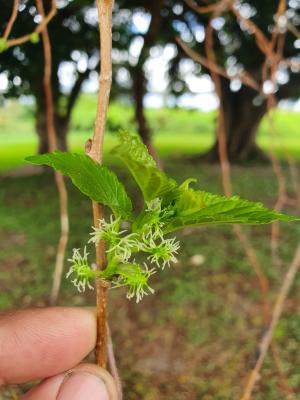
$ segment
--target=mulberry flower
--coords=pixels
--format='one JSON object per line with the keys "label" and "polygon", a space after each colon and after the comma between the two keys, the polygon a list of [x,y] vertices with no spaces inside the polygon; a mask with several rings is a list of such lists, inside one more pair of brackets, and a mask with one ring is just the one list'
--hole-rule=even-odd
{"label": "mulberry flower", "polygon": [[156,263],[159,268],[162,261],[162,269],[164,269],[166,265],[169,266],[171,262],[176,263],[177,261],[176,255],[180,247],[179,241],[176,242],[176,238],[169,239],[165,239],[161,234],[159,237],[159,242],[154,235],[154,237],[149,235],[143,235],[143,243],[141,247],[142,251],[149,253],[148,259],[152,263]]}
{"label": "mulberry flower", "polygon": [[144,263],[144,269],[142,269],[140,265],[136,264],[122,264],[118,269],[119,276],[113,283],[113,288],[128,286],[127,298],[130,299],[136,297],[136,302],[139,303],[145,295],[147,295],[150,293],[154,294],[154,291],[149,285],[148,281],[151,275],[152,275],[156,272],[154,268],[148,270],[148,266]]}
{"label": "mulberry flower", "polygon": [[138,236],[136,233],[132,233],[122,238],[119,238],[115,245],[107,250],[108,253],[113,253],[119,261],[123,263],[127,263],[129,260],[133,252],[135,252],[139,250],[139,245]]}
{"label": "mulberry flower", "polygon": [[90,267],[87,260],[89,253],[88,254],[85,246],[83,255],[80,254],[80,249],[73,249],[73,254],[72,258],[67,260],[72,264],[69,270],[66,275],[66,278],[69,278],[73,273],[76,277],[71,281],[78,290],[81,293],[85,291],[86,286],[93,291],[93,287],[89,281],[95,277],[95,273]]}
{"label": "mulberry flower", "polygon": [[99,220],[99,227],[93,227],[94,232],[90,234],[92,236],[89,241],[97,244],[101,240],[105,240],[109,245],[107,252],[113,254],[114,258],[117,258],[120,262],[124,263],[128,262],[133,252],[139,250],[139,243],[137,239],[138,235],[134,233],[129,234],[123,237],[120,236],[128,231],[127,230],[119,231],[119,227],[120,221],[119,219],[114,220],[111,215],[110,222],[107,222],[103,219]]}
{"label": "mulberry flower", "polygon": [[116,219],[114,220],[112,214],[110,217],[110,222],[106,222],[104,219],[100,219],[99,222],[99,226],[97,227],[92,227],[93,231],[94,232],[90,233],[91,237],[88,243],[92,242],[96,244],[101,240],[105,240],[109,243],[114,243],[118,240],[120,235],[126,232],[126,230],[122,231],[119,231],[120,219]]}

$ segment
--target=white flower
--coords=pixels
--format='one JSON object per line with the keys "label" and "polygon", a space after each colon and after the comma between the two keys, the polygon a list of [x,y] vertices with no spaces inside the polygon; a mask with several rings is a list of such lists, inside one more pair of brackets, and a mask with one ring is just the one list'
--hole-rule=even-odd
{"label": "white flower", "polygon": [[126,297],[129,299],[136,297],[136,302],[139,303],[145,295],[147,295],[150,293],[154,294],[154,290],[149,286],[148,281],[151,275],[157,272],[154,268],[150,269],[148,267],[145,263],[143,270],[140,265],[136,264],[125,264],[119,268],[119,277],[113,281],[113,288],[128,286],[128,291]]}
{"label": "white flower", "polygon": [[91,269],[89,265],[87,260],[89,253],[88,254],[85,246],[83,256],[80,253],[80,249],[73,249],[73,255],[71,259],[67,260],[72,263],[72,264],[69,270],[66,275],[66,278],[69,278],[73,273],[76,277],[71,281],[78,290],[80,292],[84,292],[87,285],[89,289],[93,290],[93,286],[90,283],[90,279],[94,279],[95,273]]}
{"label": "white flower", "polygon": [[119,239],[115,245],[107,250],[108,253],[114,253],[114,254],[118,259],[120,261],[123,263],[127,263],[129,260],[134,250],[136,251],[139,250],[139,245],[138,236],[135,232],[124,237]]}
{"label": "white flower", "polygon": [[103,219],[99,220],[99,227],[93,227],[94,232],[90,234],[92,236],[89,241],[97,244],[100,240],[104,240],[108,243],[109,247],[106,253],[112,253],[120,262],[124,263],[128,262],[134,250],[137,251],[139,250],[138,234],[134,233],[128,234],[127,236],[121,237],[121,235],[127,232],[127,230],[119,231],[120,220],[118,219],[114,220],[111,215],[110,222],[107,222]]}
{"label": "white flower", "polygon": [[140,249],[145,252],[150,254],[148,257],[151,263],[156,263],[159,268],[162,261],[162,269],[164,269],[166,265],[169,266],[171,262],[175,263],[178,261],[175,255],[177,254],[180,247],[180,243],[178,240],[176,243],[176,238],[169,239],[165,239],[162,233],[156,234],[150,234],[148,233],[143,235],[143,242],[140,246]]}
{"label": "white flower", "polygon": [[100,240],[105,240],[111,243],[118,239],[120,235],[126,232],[126,230],[122,231],[119,231],[120,219],[113,219],[113,217],[111,214],[110,218],[110,222],[106,222],[104,219],[100,219],[99,222],[99,226],[97,227],[92,227],[93,231],[94,232],[90,233],[91,237],[88,243],[92,242],[97,244]]}

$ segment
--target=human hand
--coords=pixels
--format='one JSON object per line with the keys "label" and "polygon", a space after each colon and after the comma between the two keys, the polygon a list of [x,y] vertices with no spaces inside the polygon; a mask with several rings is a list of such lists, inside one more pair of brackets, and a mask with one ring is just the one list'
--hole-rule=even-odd
{"label": "human hand", "polygon": [[111,376],[107,372],[93,364],[77,364],[95,347],[96,337],[96,317],[92,310],[76,308],[48,308],[44,309],[33,309],[0,314],[0,385],[18,384],[40,379],[45,379],[23,396],[22,400],[108,400],[116,398],[114,392],[115,387]]}

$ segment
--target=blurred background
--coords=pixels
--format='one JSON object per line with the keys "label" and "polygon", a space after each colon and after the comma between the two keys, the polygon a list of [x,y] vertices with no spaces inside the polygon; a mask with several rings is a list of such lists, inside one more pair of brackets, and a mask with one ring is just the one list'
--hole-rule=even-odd
{"label": "blurred background", "polygon": [[[269,0],[236,1],[234,5],[236,13],[228,9],[215,10],[213,1],[155,0],[157,1],[116,0],[113,18],[113,82],[105,142],[105,161],[118,175],[135,198],[140,196],[131,179],[111,151],[116,142],[115,134],[120,128],[139,133],[160,166],[180,182],[192,176],[198,179],[197,187],[215,193],[223,193],[217,136],[217,121],[221,110],[224,114],[224,134],[228,158],[231,164],[231,181],[234,194],[295,214],[299,211],[300,196],[298,174],[300,155],[300,0],[279,1]],[[244,382],[257,354],[257,344],[266,327],[260,286],[254,269],[239,239],[229,226],[186,229],[179,234],[182,244],[180,261],[152,279],[156,294],[145,299],[138,305],[125,299],[125,291],[112,291],[110,295],[110,321],[126,399],[222,400],[239,398]],[[0,53],[0,309],[5,310],[17,307],[44,306],[48,304],[57,245],[60,233],[58,197],[52,174],[26,164],[24,158],[35,153],[48,151],[45,96],[43,86],[43,43],[32,41]],[[57,13],[48,26],[52,47],[52,82],[55,124],[60,149],[82,152],[87,139],[92,136],[97,103],[99,48],[97,10],[93,2],[85,0],[57,0]],[[300,395],[300,279],[298,275],[288,299],[283,316],[275,330],[276,349],[267,356],[253,399],[297,399]],[[299,240],[300,226],[296,223],[262,227],[246,227],[244,233],[269,287],[264,295],[272,305]],[[70,235],[66,258],[70,257],[72,248],[81,246],[91,227],[90,202],[67,182],[69,197]],[[22,0],[11,38],[32,32],[41,21],[33,0]],[[94,305],[94,293],[78,294],[70,283],[63,278],[59,305]],[[257,40],[257,29],[271,42],[276,56],[273,61]],[[207,43],[209,28],[212,32],[213,63],[219,68],[217,81],[211,72]],[[1,6],[1,34],[11,15],[12,1],[5,1]],[[245,83],[245,72],[258,84],[258,90]],[[188,56],[181,43],[193,51]],[[267,114],[271,97],[273,110]],[[197,64],[195,55],[202,57]],[[50,2],[44,1],[46,11]],[[285,7],[278,12],[279,3]]]}

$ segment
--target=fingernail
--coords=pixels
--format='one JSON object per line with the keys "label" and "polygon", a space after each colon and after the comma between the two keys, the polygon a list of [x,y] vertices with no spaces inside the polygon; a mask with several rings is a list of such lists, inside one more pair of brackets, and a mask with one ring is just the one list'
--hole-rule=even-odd
{"label": "fingernail", "polygon": [[58,393],[57,400],[109,400],[108,394],[104,382],[97,376],[88,372],[82,371],[74,371],[67,375],[62,384]]}

